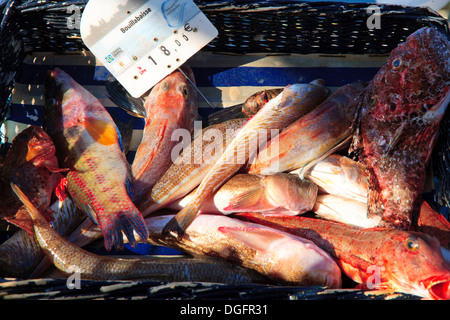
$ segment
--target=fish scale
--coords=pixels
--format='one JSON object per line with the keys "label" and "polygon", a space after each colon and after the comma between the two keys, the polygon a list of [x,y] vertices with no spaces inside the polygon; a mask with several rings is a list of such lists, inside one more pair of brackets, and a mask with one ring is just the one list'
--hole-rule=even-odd
{"label": "fish scale", "polygon": [[[328,90],[323,85],[321,80],[317,80],[307,84],[295,84],[287,86],[279,95],[265,104],[260,111],[251,118],[243,127],[232,141],[218,160],[209,171],[198,188],[189,204],[184,208],[172,219],[168,223],[161,234],[165,237],[172,235],[179,237],[195,218],[205,200],[223,183],[240,169],[252,155],[250,151],[249,141],[257,141],[259,130],[263,130],[282,129],[312,109],[327,98]],[[267,133],[267,137],[275,138],[271,134]]]}

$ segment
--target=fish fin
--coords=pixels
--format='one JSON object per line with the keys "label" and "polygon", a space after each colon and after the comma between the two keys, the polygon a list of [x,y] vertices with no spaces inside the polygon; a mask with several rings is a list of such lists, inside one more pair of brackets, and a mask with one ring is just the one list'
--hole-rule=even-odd
{"label": "fish fin", "polygon": [[[144,104],[144,100],[141,98],[135,98],[130,95],[126,90],[115,78],[111,76],[106,81],[105,85],[109,98],[122,109],[129,114],[134,117],[143,118],[147,118],[146,110]],[[144,93],[143,97],[147,95]]]}
{"label": "fish fin", "polygon": [[91,117],[87,117],[83,120],[83,124],[90,135],[95,141],[104,145],[111,145],[117,143],[120,141],[117,127],[114,123],[108,122]]}
{"label": "fish fin", "polygon": [[8,217],[4,219],[9,222],[24,230],[29,234],[33,234],[33,221],[40,220],[44,220],[47,222],[53,221],[54,217],[53,212],[50,208],[47,208],[41,213],[34,205],[17,185],[12,182],[10,184],[11,188],[16,195],[23,204],[16,213],[13,217]]}
{"label": "fish fin", "polygon": [[97,225],[98,225],[97,215],[89,204],[84,204],[79,201],[74,197],[72,197],[77,207],[81,210],[89,217],[91,221]]}
{"label": "fish fin", "polygon": [[251,227],[230,227],[224,226],[218,228],[219,231],[229,237],[237,240],[249,247],[259,251],[265,251],[267,248],[267,244],[275,240],[279,240],[285,237],[283,233],[279,231],[267,228]]}
{"label": "fish fin", "polygon": [[134,230],[139,235],[142,240],[147,240],[148,236],[148,231],[144,220],[141,214],[138,210],[132,210],[130,211],[123,211],[116,213],[114,218],[112,220],[110,215],[100,215],[98,218],[100,228],[104,237],[104,243],[106,250],[110,251],[113,248],[123,248],[123,235],[124,233],[130,243],[133,247],[137,242],[134,236]]}
{"label": "fish fin", "polygon": [[305,177],[304,177],[307,172],[318,163],[320,162],[329,156],[342,148],[352,140],[352,136],[349,136],[343,140],[326,152],[314,160],[313,160],[307,164],[303,167],[299,169],[298,174],[303,181]]}
{"label": "fish fin", "polygon": [[193,206],[189,204],[176,214],[164,227],[161,234],[162,238],[181,238],[186,230],[198,214],[199,210],[197,206]]}
{"label": "fish fin", "polygon": [[67,191],[66,193],[68,181],[66,177],[62,176],[61,177],[55,189],[55,194],[58,199],[62,202],[64,202],[67,197]]}
{"label": "fish fin", "polygon": [[25,231],[30,235],[34,234],[33,233],[33,225],[32,220],[27,212],[26,208],[22,207],[21,206],[14,216],[7,217],[3,218],[9,223]]}
{"label": "fish fin", "polygon": [[131,200],[133,201],[134,197],[132,196],[134,195],[133,190],[133,185],[131,176],[127,176],[126,180],[125,181],[125,185],[126,191]]}
{"label": "fish fin", "polygon": [[234,210],[244,211],[257,210],[261,207],[267,208],[267,204],[265,207],[262,202],[265,199],[264,194],[264,186],[253,188],[242,193],[236,196],[231,198],[228,206],[223,209],[226,211],[232,212]]}
{"label": "fish fin", "polygon": [[130,144],[131,143],[134,127],[134,117],[129,117],[131,118],[127,121],[126,121],[122,118],[115,116],[112,113],[111,116],[115,122],[119,137],[119,142],[123,153],[126,154],[128,153]]}

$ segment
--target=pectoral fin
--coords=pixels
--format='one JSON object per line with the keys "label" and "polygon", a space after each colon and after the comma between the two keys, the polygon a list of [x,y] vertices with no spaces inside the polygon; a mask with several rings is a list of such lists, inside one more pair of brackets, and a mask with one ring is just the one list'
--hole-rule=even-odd
{"label": "pectoral fin", "polygon": [[87,117],[83,121],[84,126],[91,136],[95,141],[104,145],[111,145],[119,142],[119,137],[117,128],[114,123],[112,123],[101,120],[95,118],[91,118]]}
{"label": "pectoral fin", "polygon": [[262,185],[259,186],[242,192],[235,196],[230,199],[228,206],[223,209],[226,211],[232,212],[235,211],[257,211],[262,208],[266,210],[269,205],[264,195],[264,189]]}

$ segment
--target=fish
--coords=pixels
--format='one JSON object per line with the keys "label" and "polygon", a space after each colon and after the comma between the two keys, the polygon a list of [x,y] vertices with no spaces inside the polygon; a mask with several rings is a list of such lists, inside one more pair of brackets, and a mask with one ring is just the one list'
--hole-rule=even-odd
{"label": "fish", "polygon": [[[0,245],[0,277],[30,278],[37,278],[37,270],[46,269],[49,265],[44,252],[37,241],[35,237],[23,229],[19,229],[8,239]],[[49,209],[52,213],[52,218],[49,223],[54,230],[59,234],[63,236],[69,235],[74,229],[86,216],[75,205],[69,197],[64,197],[64,200],[58,199],[50,205]]]}
{"label": "fish", "polygon": [[163,228],[174,215],[166,215],[147,217],[146,221],[149,232],[149,240],[196,256],[209,256],[221,258],[240,266],[254,270],[280,285],[295,285],[304,286],[313,285],[326,286],[330,288],[340,288],[342,284],[341,271],[331,257],[310,241],[270,228],[237,220],[225,215],[199,214],[195,220],[190,224],[181,238],[165,238],[161,236]]}
{"label": "fish", "polygon": [[115,247],[121,247],[123,243],[122,231],[132,243],[136,243],[134,231],[144,240],[147,234],[144,219],[130,197],[131,171],[130,166],[120,146],[120,136],[113,120],[99,100],[61,69],[57,68],[49,72],[46,85],[45,96],[44,128],[55,144],[59,166],[68,170],[65,174],[67,181],[67,189],[71,197],[75,202],[102,230],[105,247],[108,251]]}
{"label": "fish", "polygon": [[[184,197],[197,187],[209,170],[221,155],[226,146],[230,143],[237,133],[247,120],[243,118],[233,119],[204,128],[195,133],[189,146],[181,148],[180,152],[175,161],[159,180],[152,189],[150,195],[144,198],[136,204],[145,218],[159,209],[165,208],[178,199]],[[81,246],[85,246],[93,241],[101,238],[102,234],[91,220],[87,220],[69,236],[70,241]]]}
{"label": "fish", "polygon": [[167,225],[164,229],[162,235],[179,237],[195,218],[203,202],[227,180],[232,176],[254,157],[258,146],[277,136],[279,130],[287,126],[303,115],[305,115],[326,99],[329,90],[323,85],[323,81],[318,79],[307,84],[294,84],[286,86],[279,95],[264,105],[259,112],[248,121],[237,134],[214,165],[208,172],[197,189],[190,203],[180,211],[177,214]]}
{"label": "fish", "polygon": [[41,127],[32,125],[19,133],[13,140],[11,145],[0,167],[0,217],[12,224],[32,234],[32,224],[27,214],[23,205],[10,189],[9,184],[11,181],[20,186],[35,206],[41,210],[46,218],[52,220],[51,212],[47,210],[51,203],[54,196],[61,195],[62,189],[59,188],[64,178],[62,173],[64,170],[59,168],[54,143],[48,134]]}
{"label": "fish", "polygon": [[[367,203],[368,178],[366,168],[360,163],[346,156],[335,153],[327,157],[316,164],[308,170],[304,171],[304,178],[313,182],[318,186],[320,194],[329,194]],[[302,169],[291,171],[291,174],[299,174]]]}
{"label": "fish", "polygon": [[360,81],[353,83],[347,84],[339,88],[316,108],[304,116],[299,118],[280,132],[278,139],[269,142],[258,154],[255,161],[248,166],[247,172],[253,174],[262,174],[266,175],[278,172],[292,171],[302,169],[299,173],[302,178],[305,171],[324,158],[349,144],[352,133],[351,129],[357,105],[357,99],[365,87],[365,83]]}
{"label": "fish", "polygon": [[259,213],[239,213],[240,218],[299,236],[310,240],[332,256],[346,275],[360,285],[361,289],[384,290],[405,293],[433,300],[450,300],[450,264],[444,259],[437,239],[423,233],[408,231],[385,227],[365,228],[356,227],[336,222],[299,216],[265,216]]}
{"label": "fish", "polygon": [[217,124],[209,126],[201,130],[193,136],[192,140],[188,147],[182,149],[175,161],[159,180],[152,189],[149,197],[146,197],[139,205],[144,216],[147,216],[153,212],[186,195],[198,186],[209,170],[220,157],[227,145],[231,142],[247,120],[240,118],[238,119],[233,119]]}
{"label": "fish", "polygon": [[147,118],[147,112],[145,106],[145,99],[148,95],[149,92],[144,94],[140,97],[135,98],[122,86],[114,76],[110,75],[106,80],[105,85],[109,99],[119,107],[130,115],[135,118]]}
{"label": "fish", "polygon": [[219,259],[199,259],[171,257],[165,258],[160,257],[136,258],[114,258],[95,254],[82,249],[66,240],[52,228],[48,222],[17,186],[12,183],[11,188],[25,205],[33,221],[34,234],[39,244],[58,269],[69,277],[78,272],[79,279],[98,280],[121,280],[144,279],[172,282],[177,281],[198,281],[228,283],[240,284],[255,281],[264,281],[264,278],[247,269],[239,268]]}
{"label": "fish", "polygon": [[367,204],[363,202],[340,196],[331,194],[319,194],[316,199],[316,201],[312,210],[315,214],[321,218],[363,228],[370,228],[377,227],[381,221],[381,217],[367,217]]}
{"label": "fish", "polygon": [[[312,210],[316,202],[318,188],[313,182],[301,179],[295,175],[287,173],[279,173],[267,176],[246,174],[238,174],[232,177],[226,182],[211,196],[205,201],[200,210],[200,213],[229,214],[237,212],[254,211],[269,214],[291,214],[295,215],[304,213]],[[188,203],[195,192],[195,190],[188,195],[179,200],[168,205],[167,208],[174,210],[180,210]]]}
{"label": "fish", "polygon": [[368,206],[368,214],[382,216],[382,223],[387,226],[404,230],[410,230],[412,222],[412,217],[419,210],[426,177],[426,170],[435,144],[438,137],[438,129],[450,99],[449,79],[450,69],[450,43],[444,34],[432,27],[423,27],[412,34],[392,51],[384,66],[379,70],[367,86],[359,101],[355,121],[353,139],[350,149],[350,154],[367,168],[369,177]]}
{"label": "fish", "polygon": [[259,91],[253,94],[244,101],[244,103],[239,104],[221,109],[210,114],[202,121],[204,127],[223,122],[227,120],[239,118],[250,118],[256,114],[263,106],[267,102],[278,95],[284,89],[280,88],[275,89],[267,89]]}
{"label": "fish", "polygon": [[131,166],[133,181],[132,187],[133,193],[133,201],[138,204],[141,198],[148,196],[152,188],[165,172],[172,164],[174,160],[171,156],[173,148],[179,143],[173,136],[177,130],[183,129],[192,135],[194,128],[194,122],[198,116],[197,92],[193,84],[188,81],[183,73],[184,72],[194,84],[194,75],[190,67],[186,66],[181,66],[182,71],[178,69],[167,76],[155,85],[145,99],[144,105],[146,112],[145,124],[142,137]]}
{"label": "fish", "polygon": [[419,232],[426,233],[433,236],[438,239],[442,247],[450,251],[450,222],[441,214],[435,210],[429,202],[423,201],[420,207],[419,213],[417,217],[413,217],[413,229]]}
{"label": "fish", "polygon": [[277,88],[275,89],[266,89],[255,93],[245,100],[242,106],[242,113],[247,117],[251,117],[255,115],[266,103],[277,96],[282,92],[283,88]]}

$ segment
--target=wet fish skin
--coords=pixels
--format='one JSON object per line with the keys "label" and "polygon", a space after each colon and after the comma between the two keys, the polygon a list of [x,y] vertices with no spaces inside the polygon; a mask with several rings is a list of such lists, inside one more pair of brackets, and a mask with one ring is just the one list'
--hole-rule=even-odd
{"label": "wet fish skin", "polygon": [[254,155],[250,153],[250,141],[258,141],[259,130],[266,130],[268,139],[273,139],[272,132],[274,129],[278,130],[284,128],[297,119],[312,110],[326,98],[328,93],[328,88],[324,87],[321,80],[317,80],[307,84],[296,84],[287,86],[277,97],[271,100],[262,107],[261,110],[246,123],[227,148],[202,181],[190,203],[179,212],[168,224],[164,229],[162,234],[164,237],[169,236],[175,236],[179,237],[195,218],[203,202],[228,179],[233,175]]}
{"label": "wet fish skin", "polygon": [[232,283],[236,284],[263,281],[263,278],[250,271],[232,266],[224,261],[207,259],[168,258],[129,259],[100,256],[84,250],[66,240],[53,229],[41,214],[31,203],[16,185],[11,183],[11,187],[24,204],[33,221],[35,236],[40,245],[51,259],[57,268],[67,275],[71,275],[75,272],[79,272],[81,279],[106,280],[152,279],[160,281],[199,281]]}
{"label": "wet fish skin", "polygon": [[39,245],[31,235],[25,230],[19,229],[8,239],[0,245],[0,276],[4,278],[6,277],[25,278],[30,274],[44,256],[44,253]]}
{"label": "wet fish skin", "polygon": [[145,218],[149,232],[149,239],[157,243],[172,247],[194,255],[205,255],[223,258],[237,264],[254,270],[280,284],[287,285],[321,285],[339,289],[342,283],[340,270],[330,256],[320,249],[310,241],[255,224],[243,222],[224,215],[200,214],[190,225],[180,238],[162,238],[161,233],[163,228],[174,215],[156,216]]}
{"label": "wet fish skin", "polygon": [[[365,229],[325,220],[294,216],[267,216],[257,213],[238,214],[246,220],[281,230],[310,240],[334,257],[345,274],[355,281],[361,284],[363,288],[374,289],[381,289],[412,294],[429,299],[444,300],[450,300],[450,264],[444,260],[438,240],[426,234],[389,228],[369,228]],[[379,276],[378,283],[373,281],[376,271]]]}
{"label": "wet fish skin", "polygon": [[60,166],[69,170],[66,175],[68,191],[79,207],[100,225],[104,238],[105,247],[109,250],[115,246],[122,247],[123,231],[133,244],[135,243],[133,230],[145,240],[147,233],[142,215],[131,200],[129,194],[129,185],[131,177],[129,165],[120,147],[117,128],[108,112],[92,94],[73,80],[70,76],[61,70],[57,68],[49,72],[46,86],[44,127],[54,141]]}
{"label": "wet fish skin", "polygon": [[9,186],[11,181],[20,186],[35,206],[42,210],[47,219],[52,219],[51,214],[47,210],[50,205],[57,188],[63,178],[62,171],[58,166],[58,161],[55,154],[55,146],[52,140],[49,136],[41,127],[33,125],[22,131],[13,139],[12,144],[5,157],[0,169],[0,206],[1,210],[0,217],[32,234],[32,226],[31,221],[25,211],[22,204],[12,192]]}
{"label": "wet fish skin", "polygon": [[378,215],[383,217],[383,223],[387,226],[407,230],[411,227],[412,216],[418,212],[426,176],[426,168],[437,137],[439,125],[450,100],[449,78],[450,68],[450,44],[445,35],[431,27],[424,27],[411,34],[405,41],[392,51],[385,65],[381,68],[368,85],[360,100],[358,111],[358,117],[351,150],[361,163],[366,166],[369,173],[369,182],[368,203],[369,215]]}
{"label": "wet fish skin", "polygon": [[[49,266],[46,262],[45,254],[33,234],[31,236],[26,230],[18,230],[8,239],[0,245],[0,277],[34,278],[40,276],[36,273],[36,269],[45,269]],[[59,234],[66,237],[82,220],[85,216],[75,205],[69,197],[65,197],[62,201],[58,199],[49,208],[52,214],[52,219],[50,223],[51,227]]]}
{"label": "wet fish skin", "polygon": [[[298,169],[305,170],[327,156],[335,152],[338,147],[346,144],[346,141],[352,136],[351,127],[357,105],[357,99],[366,85],[360,81],[342,86],[332,94],[316,108],[304,116],[298,119],[280,132],[278,139],[271,141],[259,153],[256,159],[248,168],[248,173],[268,175],[277,172],[292,171]],[[278,152],[271,151],[276,149]]]}
{"label": "wet fish skin", "polygon": [[141,97],[137,98],[132,97],[126,89],[111,75],[107,79],[105,85],[109,98],[117,105],[126,112],[130,115],[137,118],[146,118],[147,116],[146,110],[144,106],[146,94]]}
{"label": "wet fish skin", "polygon": [[[154,86],[145,100],[144,106],[147,114],[142,139],[138,148],[132,164],[133,188],[133,197],[139,208],[142,208],[139,204],[142,198],[148,196],[152,188],[155,184],[173,163],[171,155],[173,147],[180,143],[171,137],[175,131],[179,129],[187,129],[192,135],[194,128],[194,122],[198,115],[197,92],[195,88],[185,77],[181,71],[177,69]],[[195,83],[194,75],[191,69],[187,66],[181,66],[182,71]]]}
{"label": "wet fish skin", "polygon": [[[319,192],[323,194],[331,194],[367,203],[368,178],[365,167],[360,163],[340,154],[332,154],[316,164],[310,169],[304,172],[305,179],[307,179],[315,183],[319,188]],[[290,173],[297,174],[302,170],[295,170]]]}
{"label": "wet fish skin", "polygon": [[323,219],[339,222],[350,225],[365,228],[371,228],[376,227],[379,225],[381,218],[376,216],[372,217],[367,217],[367,204],[359,201],[331,194],[319,194],[312,210],[316,214]]}
{"label": "wet fish skin", "polygon": [[[301,180],[298,176],[286,173],[280,173],[266,176],[246,174],[238,174],[232,177],[226,182],[211,196],[205,201],[200,210],[201,213],[217,213],[229,214],[237,212],[254,211],[261,212],[268,214],[291,214],[295,215],[304,213],[313,209],[317,196],[318,188],[313,182],[306,180]],[[181,210],[190,200],[195,191],[168,206],[168,208],[175,210]]]}

